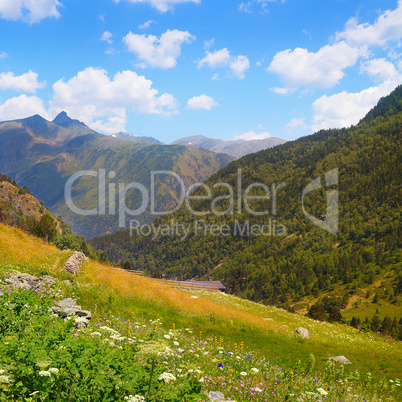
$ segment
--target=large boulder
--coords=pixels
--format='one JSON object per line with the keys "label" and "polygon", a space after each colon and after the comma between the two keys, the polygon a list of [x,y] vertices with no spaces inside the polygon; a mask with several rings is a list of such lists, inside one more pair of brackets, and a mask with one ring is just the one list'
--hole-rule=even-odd
{"label": "large boulder", "polygon": [[337,356],[333,357],[330,357],[329,360],[335,361],[340,363],[343,364],[353,364],[344,356]]}
{"label": "large boulder", "polygon": [[89,261],[89,260],[85,255],[84,253],[75,251],[70,257],[69,257],[64,266],[64,270],[68,272],[69,274],[74,275],[79,269],[84,261]]}
{"label": "large boulder", "polygon": [[301,338],[309,338],[309,333],[307,329],[302,327],[296,328],[295,335]]}

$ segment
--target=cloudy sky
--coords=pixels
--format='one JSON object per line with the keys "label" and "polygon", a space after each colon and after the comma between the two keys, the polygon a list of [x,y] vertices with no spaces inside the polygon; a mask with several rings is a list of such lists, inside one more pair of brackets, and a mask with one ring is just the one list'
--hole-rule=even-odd
{"label": "cloudy sky", "polygon": [[291,140],[324,128],[349,126],[358,122],[375,103],[402,82],[402,0],[94,0],[0,0],[0,121],[21,118],[37,113],[50,120],[63,109],[73,118],[80,119],[92,128],[107,134],[122,131],[154,137],[166,143],[185,136],[202,134],[206,136],[229,140],[238,138],[253,139],[275,136]]}

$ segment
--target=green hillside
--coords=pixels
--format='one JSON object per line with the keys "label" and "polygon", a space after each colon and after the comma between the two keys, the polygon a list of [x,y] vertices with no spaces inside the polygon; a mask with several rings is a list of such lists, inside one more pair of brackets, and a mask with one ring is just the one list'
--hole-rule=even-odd
{"label": "green hillside", "polygon": [[[51,275],[58,282],[28,289],[14,288],[2,280],[0,289],[0,400],[9,401],[120,401],[124,400],[170,402],[206,400],[209,392],[222,392],[226,400],[239,401],[329,400],[348,401],[401,401],[401,350],[399,342],[339,324],[322,323],[277,308],[255,303],[233,296],[211,292],[187,292],[167,286],[164,282],[138,276],[92,260],[85,263],[74,277],[70,276],[62,269],[71,251],[63,251],[23,232],[0,223],[0,280],[18,272],[37,276]],[[48,310],[63,298],[73,298],[82,308],[91,312],[92,316],[87,328],[76,328],[75,324],[83,321],[75,316],[64,320]],[[345,355],[352,363],[344,365],[330,361],[329,357]],[[309,338],[295,337],[295,330],[301,326],[309,331]]]}
{"label": "green hillside", "polygon": [[[249,201],[254,211],[269,211],[268,215],[256,216],[243,209],[239,214],[236,206],[234,214],[194,216],[185,205],[177,212],[154,222],[155,227],[170,227],[172,220],[190,227],[190,232],[183,241],[183,235],[155,235],[145,236],[135,233],[121,232],[92,241],[92,245],[107,252],[111,259],[121,258],[129,260],[134,268],[145,270],[150,274],[163,273],[168,277],[185,279],[212,276],[226,285],[233,294],[256,301],[288,307],[306,299],[312,302],[327,292],[338,290],[352,298],[363,288],[371,289],[370,301],[377,291],[381,300],[393,306],[400,306],[402,294],[401,261],[401,226],[402,172],[401,155],[402,112],[401,107],[402,85],[384,99],[356,126],[346,129],[323,130],[313,135],[244,157],[230,164],[206,181],[212,193],[211,199],[190,201],[195,211],[211,211],[211,200],[221,197],[215,208],[222,212],[230,208],[231,197],[227,187],[213,187],[218,183],[228,183],[231,187],[236,198],[239,190],[238,175],[241,168],[241,194],[244,199],[244,189],[253,183],[262,182],[272,189],[272,184],[286,183],[277,193],[277,212],[272,215],[272,199]],[[307,185],[319,177],[325,184],[325,173],[338,169],[339,175],[338,186],[328,187],[339,191],[339,230],[335,235],[313,224],[305,215],[302,208],[302,194]],[[326,186],[304,196],[305,211],[322,221],[326,216]],[[261,235],[239,231],[246,225],[267,225],[265,232],[271,227],[271,235]],[[223,225],[229,225],[228,236],[219,232]],[[198,195],[206,195],[206,189],[198,189]],[[212,233],[212,224],[219,225]]]}
{"label": "green hillside", "polygon": [[[144,141],[140,142],[125,141],[115,137],[98,134],[79,121],[70,119],[63,111],[52,123],[37,115],[25,119],[0,123],[0,170],[14,179],[22,186],[28,186],[35,197],[42,200],[55,215],[61,215],[71,226],[75,233],[91,237],[115,232],[120,228],[118,215],[101,212],[95,216],[83,216],[71,211],[65,201],[65,186],[70,176],[78,172],[87,170],[97,172],[97,177],[83,176],[74,183],[72,197],[74,204],[79,208],[87,210],[99,207],[100,169],[105,170],[105,206],[109,205],[109,183],[114,183],[118,190],[118,183],[122,183],[126,186],[131,183],[140,183],[150,190],[151,171],[168,170],[179,174],[187,186],[203,180],[234,159],[227,155],[185,146],[176,146],[154,145]],[[169,175],[167,179],[162,177],[156,191],[156,207],[165,210],[176,204],[181,190]],[[141,203],[142,199],[138,191],[131,190],[127,195],[126,200],[127,207],[135,211]],[[141,222],[149,222],[154,219],[149,208],[138,218]],[[111,180],[107,174],[114,171],[115,177]]]}

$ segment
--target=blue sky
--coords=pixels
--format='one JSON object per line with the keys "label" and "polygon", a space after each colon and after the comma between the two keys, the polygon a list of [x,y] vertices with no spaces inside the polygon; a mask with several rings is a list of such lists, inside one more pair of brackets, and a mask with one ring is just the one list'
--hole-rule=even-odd
{"label": "blue sky", "polygon": [[386,95],[402,82],[402,0],[328,0],[324,1],[296,0],[41,0],[0,1],[0,121],[21,118],[37,113],[50,120],[61,110],[106,134],[122,131],[154,137],[166,143],[191,135],[201,135],[228,140],[240,138],[253,139],[275,136],[291,140],[324,128],[349,126],[356,123],[381,97]]}

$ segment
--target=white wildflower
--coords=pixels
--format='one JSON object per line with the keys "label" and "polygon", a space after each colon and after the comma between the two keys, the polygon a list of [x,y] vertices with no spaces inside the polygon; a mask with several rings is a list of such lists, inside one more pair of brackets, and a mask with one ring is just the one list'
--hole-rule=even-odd
{"label": "white wildflower", "polygon": [[166,344],[158,341],[152,341],[145,343],[140,346],[140,348],[139,353],[146,357],[150,358],[154,358],[167,355],[171,353],[172,351]]}
{"label": "white wildflower", "polygon": [[178,346],[179,346],[179,342],[175,341],[174,340],[173,345]]}
{"label": "white wildflower", "polygon": [[176,378],[173,374],[166,372],[162,374],[158,377],[159,382],[160,381],[165,381],[163,382],[168,383],[176,380]]}
{"label": "white wildflower", "polygon": [[59,369],[57,368],[49,368],[49,369],[48,371],[53,374],[57,374],[59,373]]}
{"label": "white wildflower", "polygon": [[7,376],[0,375],[0,383],[8,383],[10,382],[10,378]]}
{"label": "white wildflower", "polygon": [[165,334],[164,337],[164,338],[169,339],[170,339],[170,335]]}
{"label": "white wildflower", "polygon": [[240,372],[241,377],[242,376],[246,376],[247,374],[247,372]]}
{"label": "white wildflower", "polygon": [[98,332],[95,332],[91,333],[91,336],[102,336],[102,334]]}
{"label": "white wildflower", "polygon": [[251,372],[254,373],[258,373],[259,371],[259,369],[255,368],[251,368]]}
{"label": "white wildflower", "polygon": [[40,371],[39,374],[40,377],[51,377],[51,375],[50,371]]}
{"label": "white wildflower", "polygon": [[145,402],[145,398],[144,397],[139,395],[135,395],[135,396],[134,396],[131,395],[127,396],[123,399],[129,402]]}
{"label": "white wildflower", "polygon": [[5,370],[0,370],[0,375],[4,374],[5,372]]}
{"label": "white wildflower", "polygon": [[318,388],[317,391],[322,395],[328,395],[328,392],[326,391],[322,388]]}
{"label": "white wildflower", "polygon": [[255,387],[254,390],[258,392],[262,392],[262,389],[258,387]]}

